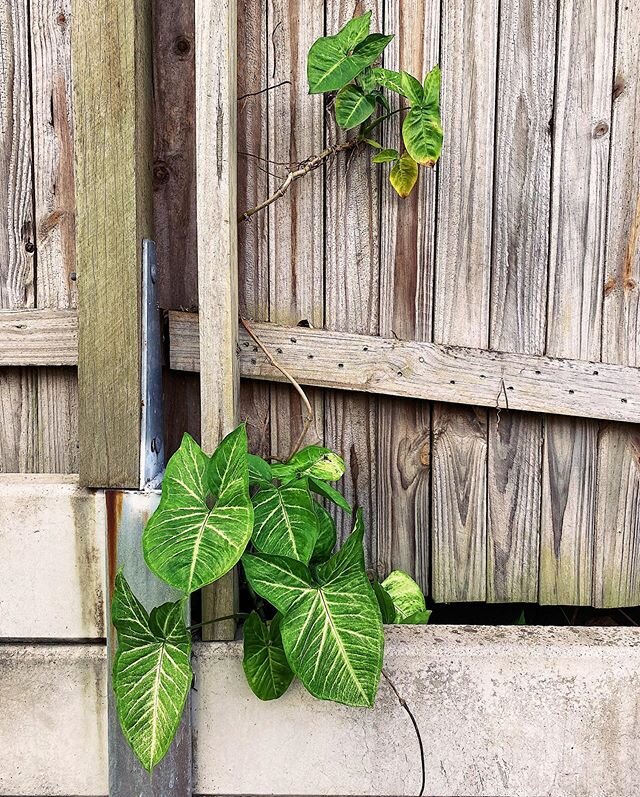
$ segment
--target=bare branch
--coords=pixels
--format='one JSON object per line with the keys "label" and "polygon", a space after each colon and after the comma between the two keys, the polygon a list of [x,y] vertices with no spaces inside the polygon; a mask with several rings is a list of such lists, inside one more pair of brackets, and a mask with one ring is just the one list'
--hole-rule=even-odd
{"label": "bare branch", "polygon": [[285,80],[274,85],[266,87],[258,91],[245,94],[238,97],[238,102],[242,100],[246,99],[250,97],[258,96],[264,93],[280,87],[284,85],[291,85],[291,81]]}

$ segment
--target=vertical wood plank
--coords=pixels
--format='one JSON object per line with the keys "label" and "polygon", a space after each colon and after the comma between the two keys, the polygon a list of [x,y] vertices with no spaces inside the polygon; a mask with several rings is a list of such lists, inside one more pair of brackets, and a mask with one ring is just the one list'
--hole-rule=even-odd
{"label": "vertical wood plank", "polygon": [[[200,374],[202,445],[209,452],[215,449],[222,438],[235,427],[238,415],[239,371],[237,360],[238,299],[236,174],[237,16],[237,0],[196,0],[195,11],[196,27],[196,190],[198,241],[198,285],[200,324]],[[203,590],[203,620],[232,614],[235,606],[234,574],[230,574],[215,585]],[[203,627],[203,638],[233,638],[235,625],[230,621]]]}
{"label": "vertical wood plank", "polygon": [[72,0],[74,35],[72,41],[75,143],[76,244],[79,299],[79,468],[81,483],[88,486],[138,487],[139,483],[140,414],[140,306],[141,242],[144,237],[152,237],[151,188],[151,20],[149,0],[121,0],[118,4],[102,0],[89,4],[81,0]]}
{"label": "vertical wood plank", "polygon": [[[268,73],[265,78],[269,86],[285,81],[292,82],[268,93],[268,116],[270,133],[268,147],[270,163],[266,164],[270,191],[274,191],[289,163],[295,164],[323,150],[325,120],[322,97],[308,95],[306,72],[307,53],[313,41],[324,34],[325,1],[321,0],[268,0],[268,31],[271,47],[268,51]],[[323,204],[324,184],[323,171],[319,169],[294,184],[285,196],[268,208],[270,321],[294,326],[303,321],[315,327],[323,327],[324,262],[323,257]],[[273,456],[286,458],[302,429],[304,411],[299,398],[291,386],[272,386],[271,393],[271,443]],[[319,427],[324,413],[321,391],[308,390]],[[306,442],[317,442],[313,427]]]}
{"label": "vertical wood plank", "polygon": [[[325,326],[329,329],[372,334],[379,333],[379,174],[366,155],[356,152],[337,157],[326,169],[325,230]],[[377,519],[377,462],[376,458],[377,400],[373,397],[332,393],[325,397],[325,439],[328,446],[344,456],[348,471],[340,485],[348,501],[363,508],[366,532],[365,543],[368,563],[376,565],[377,551],[375,523]],[[328,34],[334,34],[351,18],[368,10],[372,11],[371,31],[382,31],[382,0],[365,4],[348,0],[335,0],[326,7],[326,28]],[[336,514],[339,539],[343,539],[351,530],[351,519],[341,512]],[[341,135],[331,114],[327,113],[327,142],[332,145]]]}
{"label": "vertical wood plank", "polygon": [[[269,157],[268,138],[268,95],[259,91],[278,82],[268,73],[267,0],[241,0],[238,9],[238,50],[243,54],[242,67],[238,72],[238,208],[240,212],[256,205],[266,197],[269,189],[268,172],[273,170],[267,161]],[[239,306],[242,317],[264,321],[269,321],[269,214],[264,212],[239,225],[238,234]],[[243,381],[240,390],[240,417],[246,421],[251,451],[268,459],[271,453],[270,434],[270,385],[254,381]]]}
{"label": "vertical wood plank", "polygon": [[[498,18],[498,0],[477,4],[454,0],[443,5],[441,54],[443,78],[442,97],[443,126],[447,142],[440,165],[434,309],[434,342],[487,348],[489,333],[489,282],[490,278],[494,124]],[[487,411],[472,409],[454,409],[435,404],[433,411],[433,590],[436,601],[471,601],[486,599]]]}
{"label": "vertical wood plank", "polygon": [[[608,222],[603,315],[602,361],[640,366],[639,284],[640,280],[640,23],[640,1],[619,3],[616,36],[614,98],[610,162]],[[602,429],[598,441],[598,486],[594,565],[593,604],[604,607],[636,605],[640,603],[640,427],[607,424]]]}
{"label": "vertical wood plank", "polygon": [[[560,7],[553,147],[553,175],[547,343],[547,354],[596,361],[600,359],[607,187],[615,15],[615,3],[611,0],[567,0]],[[541,603],[585,605],[591,603],[595,513],[598,424],[589,421],[548,417],[545,422],[539,599]]]}
{"label": "vertical wood plank", "polygon": [[[0,309],[33,308],[35,300],[34,271],[34,255],[35,247],[33,230],[31,117],[29,75],[28,6],[25,0],[0,5],[0,143]],[[34,405],[37,400],[37,384],[33,375],[24,369],[5,369],[0,376],[0,471],[32,471],[37,469],[36,430],[37,416]]]}
{"label": "vertical wood plank", "polygon": [[[407,401],[382,397],[378,401],[377,471],[378,477],[377,537],[377,570],[382,577],[395,568],[401,568],[417,579],[424,591],[428,590],[429,572],[431,407],[427,402]],[[388,182],[389,167],[383,167],[381,195],[380,256],[380,335],[410,340],[430,340],[432,331],[432,291],[435,244],[436,174],[434,170],[421,170],[418,185],[408,199],[400,200]],[[421,79],[438,60],[440,32],[440,0],[387,0],[385,7],[385,31],[396,36],[385,52],[385,67],[396,70],[405,70]],[[384,146],[397,148],[401,141],[401,121],[397,115],[388,124],[384,138]],[[392,110],[400,106],[398,98],[391,94]]]}
{"label": "vertical wood plank", "polygon": [[[495,350],[544,354],[545,341],[551,175],[551,121],[553,108],[556,25],[556,10],[540,0],[514,0],[500,5],[494,204],[490,347]],[[538,593],[538,572],[542,454],[542,417],[504,411],[489,414],[487,580],[487,600],[494,602],[536,602]]]}
{"label": "vertical wood plank", "polygon": [[[33,112],[34,181],[37,265],[37,307],[42,308],[72,309],[77,307],[76,254],[75,249],[75,198],[73,148],[73,125],[71,67],[71,0],[40,0],[31,4],[31,53]],[[77,419],[78,407],[77,375],[74,369],[43,369],[38,370],[37,385],[38,421],[38,471],[70,473],[77,471],[78,449]]]}
{"label": "vertical wood plank", "polygon": [[[161,309],[198,309],[198,298],[195,157],[195,9],[194,1],[175,4],[172,0],[152,0],[153,12],[154,147],[153,186],[154,233],[157,246],[158,274],[158,299]],[[165,400],[165,436],[167,455],[171,455],[179,445],[185,431],[200,439],[200,393],[198,377],[165,369],[164,376]]]}

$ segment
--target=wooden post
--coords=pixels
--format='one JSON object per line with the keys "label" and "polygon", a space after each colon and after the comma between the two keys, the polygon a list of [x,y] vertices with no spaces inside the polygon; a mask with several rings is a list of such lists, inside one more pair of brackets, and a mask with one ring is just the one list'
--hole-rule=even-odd
{"label": "wooden post", "polygon": [[143,237],[152,237],[151,147],[151,17],[149,0],[74,0],[72,54],[75,137],[75,181],[77,237],[76,245],[79,300],[79,469],[81,484],[96,487],[139,487],[140,409],[140,297],[141,245]]}
{"label": "wooden post", "polygon": [[[238,299],[236,177],[236,94],[237,0],[196,0],[196,156],[199,300],[200,326],[201,441],[204,449],[209,453],[237,423],[239,387],[239,371],[237,359]],[[227,615],[234,612],[234,575],[230,574],[215,585],[203,590],[203,621]],[[203,626],[203,637],[211,639],[234,638],[234,622]]]}

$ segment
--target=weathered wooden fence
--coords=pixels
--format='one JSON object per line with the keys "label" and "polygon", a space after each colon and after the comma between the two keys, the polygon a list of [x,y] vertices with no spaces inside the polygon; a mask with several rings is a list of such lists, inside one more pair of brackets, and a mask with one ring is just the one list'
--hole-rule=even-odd
{"label": "weathered wooden fence", "polygon": [[[370,564],[383,572],[397,565],[410,570],[438,601],[535,601],[564,604],[633,605],[640,603],[638,304],[640,260],[640,7],[635,0],[506,1],[374,0],[370,3],[255,0],[239,4],[238,23],[237,205],[240,210],[268,195],[285,167],[318,151],[336,135],[321,98],[306,95],[305,60],[311,41],[369,7],[377,29],[397,33],[385,63],[417,72],[442,64],[445,150],[437,171],[422,174],[419,192],[402,203],[393,196],[382,173],[361,154],[335,161],[296,184],[285,197],[239,229],[239,308],[243,316],[273,325],[262,332],[310,387],[322,439],[347,459],[346,496],[366,509]],[[170,448],[185,429],[200,435],[199,361],[189,349],[215,344],[218,332],[209,325],[201,342],[195,313],[204,301],[210,318],[222,290],[233,310],[234,284],[197,284],[195,7],[155,0],[153,31],[153,189],[142,180],[150,152],[140,131],[149,131],[150,72],[138,50],[123,54],[122,44],[82,2],[75,18],[69,1],[19,0],[0,7],[0,471],[80,473],[84,484],[127,487],[138,468],[138,325],[138,281],[125,264],[137,255],[138,237],[154,225],[159,248],[159,302],[169,313],[165,396]],[[287,385],[277,384],[259,354],[242,358],[241,408],[256,451],[277,456],[287,450],[302,421],[297,399]],[[135,103],[126,105],[116,84],[86,83],[74,110],[71,89],[71,30],[82,25],[84,45],[73,50],[78,70],[92,36],[109,60],[109,70],[135,83]],[[97,151],[111,165],[113,184],[130,186],[137,216],[118,229],[107,195],[91,190],[97,167],[85,153]],[[211,160],[204,138],[199,149],[201,254],[222,211],[207,206]],[[211,445],[220,429],[205,399],[202,438]],[[80,350],[77,354],[77,283],[81,283]],[[109,138],[108,114],[117,116],[122,126]],[[290,328],[300,325],[300,343],[292,350]],[[74,367],[81,358],[80,400]],[[76,267],[76,244],[86,270]]]}

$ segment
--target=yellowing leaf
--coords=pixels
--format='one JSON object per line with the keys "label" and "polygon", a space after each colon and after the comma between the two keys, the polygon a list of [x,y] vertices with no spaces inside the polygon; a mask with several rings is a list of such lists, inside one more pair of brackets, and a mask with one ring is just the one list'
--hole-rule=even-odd
{"label": "yellowing leaf", "polygon": [[418,178],[418,164],[405,152],[391,170],[390,175],[390,182],[400,197],[404,198],[408,196],[412,190]]}

